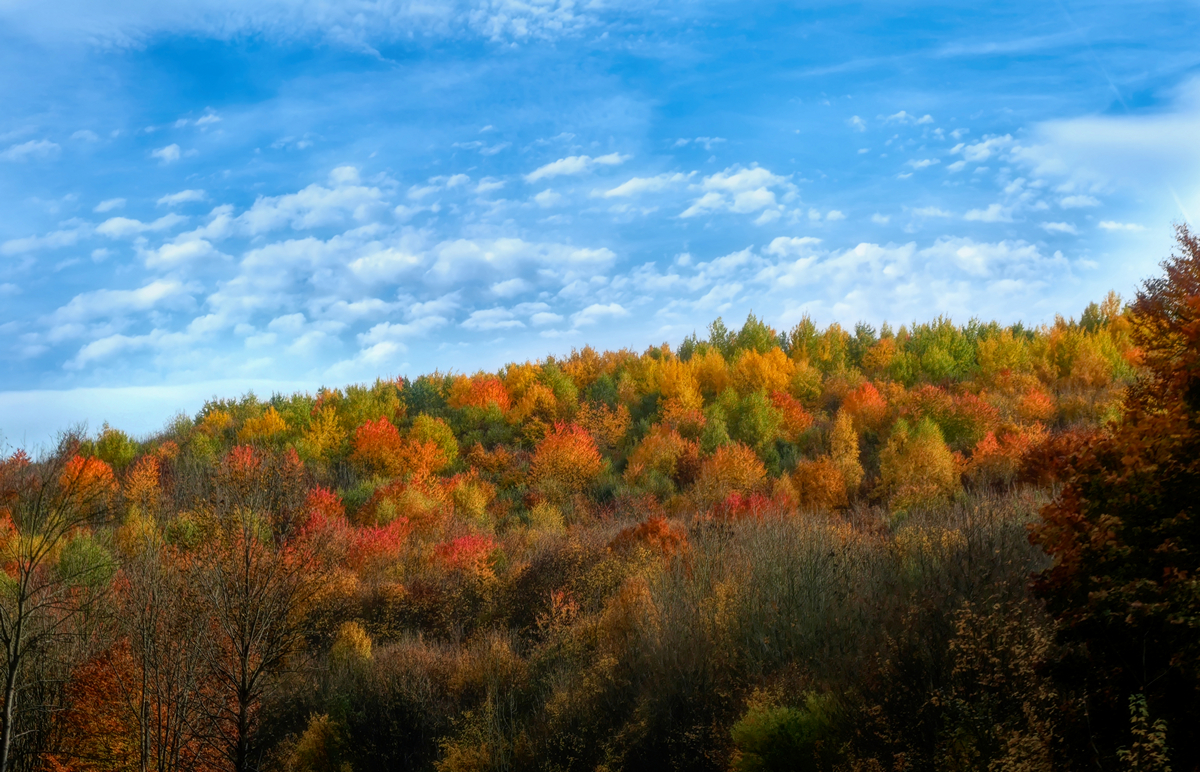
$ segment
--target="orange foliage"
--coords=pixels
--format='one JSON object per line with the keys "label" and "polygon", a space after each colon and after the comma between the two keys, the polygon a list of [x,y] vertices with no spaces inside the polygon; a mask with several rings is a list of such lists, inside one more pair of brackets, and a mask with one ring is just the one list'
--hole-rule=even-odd
{"label": "orange foliage", "polygon": [[379,488],[357,513],[358,522],[368,525],[387,525],[399,518],[406,519],[420,535],[434,534],[443,527],[452,514],[452,502],[449,494],[433,477],[418,475],[406,480],[397,480]]}
{"label": "orange foliage", "polygon": [[988,432],[976,445],[967,466],[967,476],[976,484],[1008,484],[1014,481],[1020,471],[1022,462],[1031,449],[1041,444],[1045,437],[1045,431],[1040,423],[1027,427],[1014,427],[1000,433]]}
{"label": "orange foliage", "polygon": [[116,492],[118,486],[111,466],[98,458],[74,455],[66,465],[59,479],[60,486],[70,495],[80,498],[90,498],[106,497]]}
{"label": "orange foliage", "polygon": [[132,663],[126,646],[120,645],[87,662],[75,672],[67,688],[66,703],[68,707],[59,719],[63,744],[62,750],[46,759],[47,769],[64,772],[106,772],[110,770],[135,769],[139,753],[138,728],[124,695],[123,684],[133,682]]}
{"label": "orange foliage", "polygon": [[660,516],[652,516],[643,523],[624,529],[609,543],[609,548],[615,551],[624,552],[636,546],[641,545],[668,558],[679,555],[686,555],[689,549],[687,531],[683,526],[673,524]]}
{"label": "orange foliage", "polygon": [[1031,422],[1035,421],[1046,422],[1054,418],[1057,408],[1053,399],[1040,389],[1034,388],[1025,393],[1019,401],[1016,408],[1018,414],[1024,421]]}
{"label": "orange foliage", "polygon": [[700,447],[696,441],[684,439],[679,433],[672,429],[658,425],[642,440],[631,455],[624,474],[625,479],[632,484],[640,483],[647,472],[655,471],[682,486],[688,484],[697,475],[700,464]]}
{"label": "orange foliage", "polygon": [[782,433],[785,439],[791,442],[796,442],[812,425],[814,419],[795,397],[784,391],[775,391],[770,394],[772,404],[782,417]]}
{"label": "orange foliage", "polygon": [[541,483],[547,483],[575,492],[583,491],[600,473],[602,466],[601,456],[591,435],[578,425],[558,423],[537,446],[531,464],[531,477]]}
{"label": "orange foliage", "polygon": [[352,452],[350,456],[351,461],[363,468],[375,472],[381,472],[391,475],[398,474],[403,467],[403,461],[401,457],[401,440],[398,429],[383,416],[374,421],[368,420],[355,430]]}
{"label": "orange foliage", "polygon": [[766,468],[753,450],[744,444],[735,442],[721,446],[707,459],[703,461],[696,484],[695,492],[701,503],[711,505],[723,501],[732,493],[750,493],[762,485],[766,478]]}
{"label": "orange foliage", "polygon": [[497,377],[478,375],[470,379],[463,377],[457,378],[451,388],[449,399],[450,406],[457,408],[472,407],[487,409],[494,404],[503,414],[511,408],[511,400],[503,382]]}
{"label": "orange foliage", "polygon": [[158,504],[160,493],[160,466],[159,459],[153,456],[142,456],[135,464],[125,477],[125,494],[127,499],[144,509],[151,509]]}
{"label": "orange foliage", "polygon": [[614,409],[602,403],[586,402],[580,409],[575,421],[592,436],[598,446],[608,449],[614,449],[625,436],[631,421],[629,410],[624,404]]}
{"label": "orange foliage", "polygon": [[842,468],[830,457],[824,456],[814,460],[801,460],[792,474],[792,480],[801,506],[818,510],[834,510],[848,505],[848,494],[846,482]]}
{"label": "orange foliage", "polygon": [[869,382],[865,382],[849,393],[846,397],[842,407],[851,417],[855,430],[860,433],[867,430],[876,431],[882,428],[888,414],[888,405],[886,400],[874,385]]}

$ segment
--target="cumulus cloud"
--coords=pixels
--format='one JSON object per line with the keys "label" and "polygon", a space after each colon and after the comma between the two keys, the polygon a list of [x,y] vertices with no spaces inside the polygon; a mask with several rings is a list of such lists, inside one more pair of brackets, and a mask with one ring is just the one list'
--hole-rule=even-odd
{"label": "cumulus cloud", "polygon": [[151,152],[151,157],[158,158],[164,164],[168,164],[179,160],[182,156],[181,147],[177,144],[174,143],[158,149]]}
{"label": "cumulus cloud", "polygon": [[679,215],[683,218],[723,211],[745,214],[778,205],[776,190],[789,199],[794,192],[794,188],[786,177],[775,175],[765,168],[754,166],[748,168],[733,166],[703,179],[698,188],[705,192]]}
{"label": "cumulus cloud", "polygon": [[1124,223],[1112,221],[1103,221],[1098,224],[1100,228],[1107,231],[1131,231],[1133,232],[1145,230],[1144,226],[1134,223]]}
{"label": "cumulus cloud", "polygon": [[985,161],[994,155],[1012,146],[1013,142],[1011,135],[990,136],[977,143],[969,144],[960,142],[949,151],[953,154],[961,154],[965,162],[977,163]]}
{"label": "cumulus cloud", "polygon": [[525,180],[532,183],[542,179],[558,176],[582,174],[591,170],[598,166],[611,166],[620,164],[632,157],[615,152],[606,155],[595,157],[584,155],[566,157],[541,166],[525,176]]}
{"label": "cumulus cloud", "polygon": [[97,213],[103,213],[118,209],[124,208],[127,202],[125,198],[114,198],[103,200],[94,207],[93,211]]}
{"label": "cumulus cloud", "polygon": [[1073,224],[1064,222],[1043,222],[1040,227],[1051,233],[1062,233],[1066,234],[1077,235],[1078,231]]}

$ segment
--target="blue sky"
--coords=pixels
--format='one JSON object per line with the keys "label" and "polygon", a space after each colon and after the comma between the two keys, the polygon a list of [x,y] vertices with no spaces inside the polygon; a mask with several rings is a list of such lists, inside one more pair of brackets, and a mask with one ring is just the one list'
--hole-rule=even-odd
{"label": "blue sky", "polygon": [[641,348],[703,330],[716,315],[738,324],[750,310],[782,329],[808,314],[822,324],[980,317],[1037,324],[1074,313],[1112,288],[1128,296],[1170,250],[1170,226],[1200,213],[1200,3],[1190,2],[772,3],[487,1],[438,3],[197,0],[191,3],[0,0],[0,431],[9,444],[38,443],[77,420],[150,432],[178,409],[195,411],[207,396],[303,389],[434,370],[471,372],[583,346]]}

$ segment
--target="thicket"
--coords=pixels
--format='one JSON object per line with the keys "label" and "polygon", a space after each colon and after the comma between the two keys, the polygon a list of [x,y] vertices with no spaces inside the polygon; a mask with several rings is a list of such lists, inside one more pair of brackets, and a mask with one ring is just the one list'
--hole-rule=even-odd
{"label": "thicket", "polygon": [[900,327],[817,328],[809,319],[781,333],[751,315],[736,332],[717,320],[704,336],[639,352],[583,350],[476,375],[438,374],[289,396],[214,401],[143,440],[106,426],[94,435],[71,434],[36,460],[19,451],[0,464],[0,636],[5,658],[0,770],[652,770],[1197,769],[1197,747],[1197,411],[1200,407],[1200,244],[1181,229],[1180,252],[1128,307],[1116,295],[1045,327],[940,320]]}

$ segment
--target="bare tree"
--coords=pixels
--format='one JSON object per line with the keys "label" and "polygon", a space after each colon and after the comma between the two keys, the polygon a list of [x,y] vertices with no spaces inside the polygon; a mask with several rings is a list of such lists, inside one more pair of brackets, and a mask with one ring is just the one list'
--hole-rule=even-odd
{"label": "bare tree", "polygon": [[36,464],[19,452],[0,463],[0,516],[4,529],[6,573],[0,577],[0,644],[3,648],[3,705],[0,711],[0,772],[10,770],[14,746],[20,738],[15,730],[22,716],[22,694],[29,688],[30,660],[49,652],[58,639],[80,635],[80,620],[95,605],[97,586],[114,567],[102,549],[87,539],[85,527],[99,524],[107,518],[116,485],[111,469],[99,460],[78,457],[75,437],[65,436],[54,454]]}
{"label": "bare tree", "polygon": [[139,771],[170,772],[195,768],[202,754],[203,720],[201,685],[206,658],[203,607],[199,591],[188,582],[192,556],[178,554],[156,537],[148,539],[137,555],[126,562],[118,606],[119,629],[128,643],[133,666],[130,670],[118,669],[116,675],[123,697],[139,732]]}
{"label": "bare tree", "polygon": [[254,769],[253,744],[259,725],[261,704],[304,640],[306,616],[317,585],[312,554],[306,546],[274,541],[267,521],[248,510],[238,510],[229,516],[223,534],[197,563],[196,581],[210,615],[205,628],[208,671],[214,691],[209,700],[214,742],[236,772]]}

